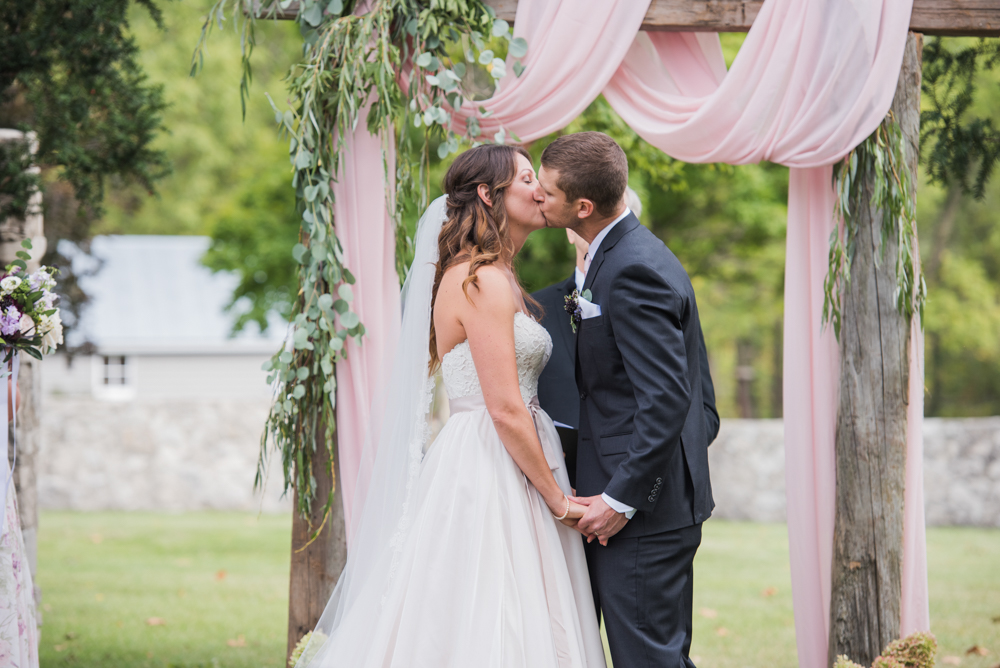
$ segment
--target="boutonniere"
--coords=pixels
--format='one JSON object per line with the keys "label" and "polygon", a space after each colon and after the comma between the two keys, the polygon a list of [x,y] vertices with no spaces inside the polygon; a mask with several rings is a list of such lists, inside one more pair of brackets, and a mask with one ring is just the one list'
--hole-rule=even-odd
{"label": "boutonniere", "polygon": [[574,335],[582,319],[582,310],[579,303],[581,296],[584,300],[591,301],[592,294],[589,289],[585,289],[582,293],[575,288],[572,293],[564,298],[565,302],[564,309],[569,314],[571,327]]}

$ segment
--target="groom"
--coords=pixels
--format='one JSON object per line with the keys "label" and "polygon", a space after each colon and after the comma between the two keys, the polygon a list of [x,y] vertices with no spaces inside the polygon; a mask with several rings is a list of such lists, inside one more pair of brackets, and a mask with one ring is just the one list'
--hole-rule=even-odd
{"label": "groom", "polygon": [[631,667],[690,667],[693,579],[693,560],[701,539],[701,527],[714,508],[708,470],[708,430],[703,409],[699,318],[694,292],[685,270],[667,247],[641,224],[623,202],[629,170],[624,152],[609,136],[596,132],[582,132],[558,138],[543,151],[538,178],[545,195],[541,207],[549,226],[568,228],[590,243],[580,306],[583,316],[577,327],[576,377],[581,399],[577,468],[577,492],[590,506],[577,528],[588,537],[587,556],[597,609],[603,614],[614,665]]}

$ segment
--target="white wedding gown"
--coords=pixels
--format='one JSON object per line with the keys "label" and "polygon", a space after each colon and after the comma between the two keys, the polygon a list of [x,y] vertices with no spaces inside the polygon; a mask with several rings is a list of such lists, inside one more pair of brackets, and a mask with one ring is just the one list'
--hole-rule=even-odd
{"label": "white wedding gown", "polygon": [[[468,343],[462,342],[442,358],[442,372],[452,415],[423,457],[412,500],[412,525],[396,556],[387,585],[361,592],[353,601],[332,637],[317,648],[312,664],[332,668],[605,668],[605,658],[580,534],[557,522],[505,449],[487,411]],[[536,406],[537,380],[552,351],[551,339],[542,325],[520,312],[514,321],[516,355],[521,396],[533,415],[545,453],[560,486],[568,494],[570,489],[558,435],[550,418]]]}

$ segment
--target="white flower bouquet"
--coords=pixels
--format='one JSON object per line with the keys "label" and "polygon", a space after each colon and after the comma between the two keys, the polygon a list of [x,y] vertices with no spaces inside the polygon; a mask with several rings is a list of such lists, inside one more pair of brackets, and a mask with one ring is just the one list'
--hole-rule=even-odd
{"label": "white flower bouquet", "polygon": [[[43,266],[29,275],[26,262],[31,256],[23,250],[17,253],[18,259],[7,265],[0,277],[0,345],[4,350],[4,361],[5,368],[16,351],[22,351],[38,359],[53,352],[63,341],[63,329],[57,304],[58,296],[54,293],[56,268]],[[31,240],[22,241],[22,248],[31,249]]]}

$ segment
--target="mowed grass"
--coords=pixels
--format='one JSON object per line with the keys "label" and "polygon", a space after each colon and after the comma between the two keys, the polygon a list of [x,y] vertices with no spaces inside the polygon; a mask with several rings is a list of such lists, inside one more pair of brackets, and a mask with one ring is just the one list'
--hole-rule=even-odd
{"label": "mowed grass", "polygon": [[[282,667],[285,648],[290,527],[290,518],[227,513],[152,514],[148,513],[44,513],[41,519],[38,578],[43,591],[42,667],[71,666],[84,668],[149,667]],[[712,521],[707,523],[695,567],[694,657],[699,668],[792,668],[797,665],[785,526]],[[932,628],[941,644],[938,665],[989,668],[1000,663],[1000,530],[942,528],[928,530]],[[965,653],[977,645],[989,653]]]}

